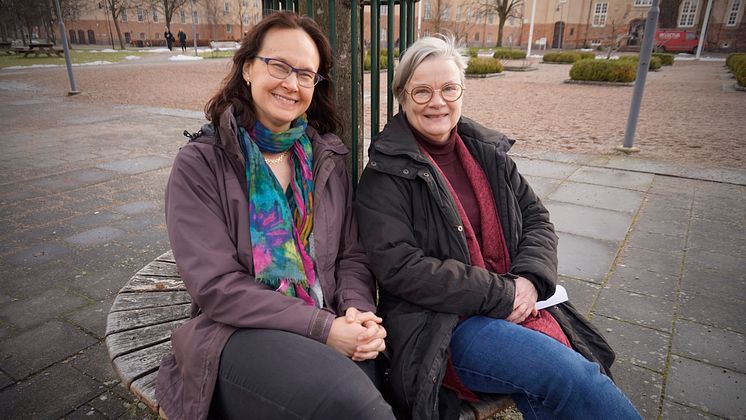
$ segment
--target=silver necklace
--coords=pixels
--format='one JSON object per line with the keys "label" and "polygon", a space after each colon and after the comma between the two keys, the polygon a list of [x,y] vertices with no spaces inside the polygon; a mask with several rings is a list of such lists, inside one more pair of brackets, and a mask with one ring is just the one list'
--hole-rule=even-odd
{"label": "silver necklace", "polygon": [[288,149],[275,158],[271,159],[263,155],[265,162],[271,165],[277,164],[285,160],[285,158],[287,155],[289,151],[289,149]]}

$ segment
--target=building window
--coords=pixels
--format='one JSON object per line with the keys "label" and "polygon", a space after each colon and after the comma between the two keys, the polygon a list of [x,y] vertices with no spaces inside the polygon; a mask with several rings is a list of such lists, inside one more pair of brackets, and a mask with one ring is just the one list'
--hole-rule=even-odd
{"label": "building window", "polygon": [[461,8],[461,6],[457,6],[455,19],[456,21],[460,21],[462,17]]}
{"label": "building window", "polygon": [[154,39],[160,39],[160,35],[159,32],[156,32],[154,35]]}
{"label": "building window", "polygon": [[[490,13],[488,16],[488,22],[490,25],[494,24],[495,13]],[[510,20],[511,18],[511,24],[513,23],[512,21],[513,17],[511,15]]]}
{"label": "building window", "polygon": [[697,10],[697,6],[698,0],[684,0],[681,5],[681,10],[679,20],[679,27],[693,27],[695,23],[695,19]]}
{"label": "building window", "polygon": [[429,0],[426,4],[425,2],[424,13],[424,19],[429,20],[431,19],[431,6]]}
{"label": "building window", "polygon": [[156,23],[159,22],[158,12],[156,8],[154,7],[152,10],[152,21]]}
{"label": "building window", "polygon": [[248,1],[246,0],[242,0],[241,4],[243,8],[247,8],[248,6]]}
{"label": "building window", "polygon": [[232,24],[226,24],[226,33],[232,33]]}
{"label": "building window", "polygon": [[471,8],[467,8],[466,13],[466,21],[469,22],[471,21],[472,17],[472,12]]}
{"label": "building window", "polygon": [[605,26],[607,15],[608,7],[608,3],[596,3],[594,9],[593,21],[592,26],[597,27],[601,27]]}
{"label": "building window", "polygon": [[244,14],[242,18],[242,21],[244,25],[248,25],[249,23],[249,18],[247,14]]}
{"label": "building window", "polygon": [[441,16],[441,20],[444,21],[448,21],[450,18],[450,6],[447,4],[446,4],[442,6]]}
{"label": "building window", "polygon": [[480,37],[480,33],[478,32],[476,33],[475,34],[475,41],[479,41]]}
{"label": "building window", "polygon": [[199,24],[199,16],[197,11],[193,11],[192,14],[192,19],[194,24]]}
{"label": "building window", "polygon": [[125,32],[124,35],[125,39],[125,43],[127,44],[131,44],[132,42],[131,33],[129,32]]}
{"label": "building window", "polygon": [[[144,22],[144,13],[142,8],[138,6],[136,8],[137,21],[140,22]],[[144,34],[143,35],[144,37]]]}
{"label": "building window", "polygon": [[146,39],[145,34],[146,33],[143,32],[139,33],[139,36],[140,40],[144,40]]}
{"label": "building window", "polygon": [[388,5],[386,5],[380,8],[380,15],[383,16],[387,16],[388,14]]}
{"label": "building window", "polygon": [[127,9],[122,9],[121,16],[120,15],[121,22],[125,23],[128,22]]}
{"label": "building window", "polygon": [[179,10],[179,12],[180,20],[182,24],[186,24],[187,22],[186,14],[185,10]]}
{"label": "building window", "polygon": [[599,39],[592,39],[590,42],[592,46],[600,46],[601,44],[601,40]]}
{"label": "building window", "polygon": [[652,0],[634,0],[634,6],[651,6],[652,4]]}
{"label": "building window", "polygon": [[227,14],[228,13],[230,13],[230,3],[226,1],[224,1],[224,5],[223,12]]}
{"label": "building window", "polygon": [[726,17],[726,26],[736,26],[737,23],[742,2],[742,0],[731,0],[730,6],[728,9],[728,13]]}

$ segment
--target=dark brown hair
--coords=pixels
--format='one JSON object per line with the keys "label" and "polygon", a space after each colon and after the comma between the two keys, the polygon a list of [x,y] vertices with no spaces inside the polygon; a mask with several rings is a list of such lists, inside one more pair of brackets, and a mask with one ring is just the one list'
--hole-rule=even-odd
{"label": "dark brown hair", "polygon": [[250,90],[243,77],[243,68],[246,63],[257,56],[267,31],[275,28],[288,29],[301,29],[309,35],[316,46],[320,57],[318,73],[325,78],[316,85],[310,105],[306,113],[309,125],[313,127],[320,133],[335,132],[340,123],[333,104],[333,87],[329,75],[333,62],[331,47],[326,37],[312,18],[285,11],[273,13],[264,18],[245,35],[239,48],[233,58],[233,64],[220,89],[207,103],[205,107],[206,118],[215,124],[219,124],[221,114],[232,105],[240,127],[253,127],[256,121],[256,114]]}

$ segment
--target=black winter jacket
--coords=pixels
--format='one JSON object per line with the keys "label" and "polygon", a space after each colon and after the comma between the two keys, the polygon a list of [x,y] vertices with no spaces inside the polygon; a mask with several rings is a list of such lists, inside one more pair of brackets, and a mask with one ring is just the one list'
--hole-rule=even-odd
{"label": "black winter jacket", "polygon": [[[420,151],[403,113],[389,122],[370,147],[368,164],[362,175],[357,194],[356,206],[361,237],[380,288],[379,312],[388,331],[387,346],[391,359],[389,386],[402,416],[420,419],[457,418],[460,404],[453,393],[441,388],[449,351],[451,335],[460,317],[482,315],[502,319],[512,313],[515,290],[514,278],[518,275],[528,278],[536,288],[540,301],[554,294],[557,275],[557,237],[547,211],[506,153],[512,143],[506,136],[462,116],[456,129],[466,146],[485,172],[495,200],[511,259],[510,273],[502,276],[471,265],[464,231],[456,206],[440,173]],[[609,367],[614,356],[605,341],[595,342],[597,331],[569,306],[571,317],[558,312],[555,316],[572,343],[575,337],[586,351],[577,350],[593,361],[608,361]],[[595,347],[601,346],[602,357],[594,357]],[[579,335],[572,327],[580,324]]]}

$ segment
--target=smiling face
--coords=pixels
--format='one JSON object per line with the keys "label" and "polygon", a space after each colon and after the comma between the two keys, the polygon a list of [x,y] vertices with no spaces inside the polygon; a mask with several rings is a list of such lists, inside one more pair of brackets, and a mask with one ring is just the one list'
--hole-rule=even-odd
{"label": "smiling face", "polygon": [[[439,92],[434,92],[430,101],[425,104],[418,104],[413,101],[411,96],[405,93],[402,107],[409,123],[431,143],[445,143],[448,139],[451,131],[456,125],[461,115],[463,97],[453,102],[445,102]],[[451,59],[440,57],[433,57],[425,60],[418,66],[405,86],[405,90],[411,92],[415,87],[426,86],[434,90],[439,90],[445,85],[451,83],[461,84],[460,72],[455,62]]]}
{"label": "smiling face", "polygon": [[[257,58],[247,61],[243,71],[244,80],[250,83],[250,89],[257,118],[264,126],[274,132],[280,132],[288,129],[291,122],[306,112],[310,105],[313,96],[314,88],[308,88],[298,85],[296,73],[292,72],[286,79],[279,79],[270,75],[266,64]],[[265,34],[258,56],[280,59],[296,68],[315,72],[319,69],[320,59],[318,51],[311,37],[304,31],[300,29],[271,29]]]}

